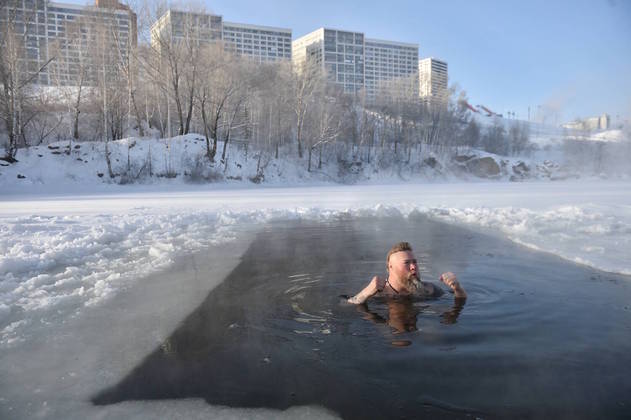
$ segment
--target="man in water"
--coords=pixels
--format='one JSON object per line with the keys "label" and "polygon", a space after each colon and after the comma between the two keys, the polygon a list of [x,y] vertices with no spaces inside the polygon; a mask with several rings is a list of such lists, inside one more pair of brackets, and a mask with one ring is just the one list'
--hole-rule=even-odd
{"label": "man in water", "polygon": [[[376,295],[393,297],[400,296],[438,297],[444,294],[443,290],[435,284],[421,281],[418,271],[418,262],[414,255],[410,244],[406,242],[401,242],[394,245],[387,254],[387,266],[388,276],[385,280],[375,275],[368,285],[356,295],[348,299],[348,303],[361,304],[365,302],[371,297]],[[440,275],[440,280],[448,286],[454,293],[456,299],[466,299],[467,295],[454,274],[449,271]]]}

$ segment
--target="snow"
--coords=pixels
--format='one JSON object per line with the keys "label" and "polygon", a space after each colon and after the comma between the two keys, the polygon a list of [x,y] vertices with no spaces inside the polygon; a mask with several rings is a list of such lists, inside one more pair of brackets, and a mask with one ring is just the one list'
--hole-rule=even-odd
{"label": "snow", "polygon": [[604,142],[610,141],[617,142],[624,141],[625,137],[623,130],[619,129],[611,129],[613,130],[608,130],[596,133],[591,136],[590,139],[596,141],[606,141]]}
{"label": "snow", "polygon": [[[176,293],[189,294],[167,307],[174,296],[159,297],[165,307],[158,337],[121,336],[118,340],[100,338],[91,319],[108,319],[107,312],[128,292],[139,289],[148,296],[148,307],[152,306],[151,290],[161,281],[178,259],[211,248],[229,247],[244,241],[237,249],[246,250],[248,238],[268,222],[281,219],[327,220],[342,215],[384,217],[424,214],[449,223],[456,223],[493,235],[499,235],[526,246],[602,270],[631,275],[631,183],[627,179],[506,182],[478,180],[469,183],[448,176],[403,182],[398,174],[382,174],[354,185],[331,184],[325,169],[319,175],[306,179],[304,169],[291,162],[269,170],[265,183],[258,186],[247,181],[193,184],[180,178],[147,178],[143,184],[121,185],[108,182],[100,143],[83,143],[69,155],[50,153],[63,149],[34,148],[18,153],[19,164],[0,168],[0,348],[8,357],[2,361],[3,372],[11,360],[23,361],[19,353],[44,359],[40,345],[45,335],[61,341],[69,328],[87,343],[104,346],[99,352],[118,354],[123,351],[107,347],[128,343],[125,359],[109,375],[122,375],[159,342],[208,292],[183,289]],[[110,417],[120,411],[122,417],[198,416],[281,418],[328,416],[327,412],[305,408],[287,412],[234,410],[206,406],[203,401],[128,404],[111,407]],[[152,155],[153,172],[182,171],[198,158],[203,143],[194,134],[181,141],[157,140],[137,143],[130,150],[132,166]],[[249,175],[256,173],[256,158],[234,160],[235,152],[227,173]],[[68,412],[50,411],[53,402],[42,410],[42,417],[91,415],[90,408],[69,405]],[[119,169],[127,165],[126,147],[134,140],[125,140],[113,151]],[[136,308],[126,315],[130,324],[143,325],[143,308]],[[25,373],[21,380],[24,386],[41,378],[35,362],[32,377]],[[221,268],[224,277],[239,254],[236,250]],[[58,369],[75,369],[70,354]],[[155,328],[156,319],[145,321]],[[16,181],[17,173],[26,177]]]}
{"label": "snow", "polygon": [[[312,171],[307,173],[307,160],[296,158],[295,145],[288,145],[280,151],[281,159],[274,159],[272,154],[265,153],[261,155],[252,148],[237,142],[229,143],[226,152],[226,159],[222,161],[223,142],[218,143],[217,155],[213,164],[208,162],[205,138],[197,133],[167,139],[129,138],[109,143],[113,172],[119,176],[111,180],[105,158],[105,145],[101,142],[60,142],[20,149],[16,157],[17,163],[9,164],[0,160],[0,193],[37,195],[79,193],[118,193],[128,191],[156,191],[192,189],[198,184],[214,183],[233,188],[249,188],[260,167],[264,174],[263,185],[270,186],[326,185],[334,182],[383,184],[419,180],[444,182],[445,181],[480,180],[451,160],[451,153],[438,154],[424,148],[414,151],[407,162],[408,156],[399,156],[399,162],[390,158],[383,167],[373,156],[379,152],[378,148],[371,150],[371,163],[362,162],[358,167],[345,168],[338,166],[335,155],[325,158],[322,167],[318,168],[317,156],[312,158]],[[477,150],[463,149],[454,152],[462,155],[493,158],[501,169],[501,173],[492,178],[498,180],[521,179],[559,179],[571,177],[591,178],[600,177],[605,173],[608,178],[630,179],[627,159],[618,155],[629,153],[629,147],[612,150],[609,165],[605,160],[597,169],[586,167],[596,159],[590,156],[591,161],[573,162],[562,153],[563,139],[569,139],[556,129],[544,126],[531,129],[531,139],[541,149],[531,157],[503,157]],[[616,129],[595,134],[594,139],[617,139],[609,142],[618,145],[630,145],[629,134]],[[528,171],[515,171],[514,166],[521,164],[527,165]],[[431,157],[436,163],[430,166],[425,160]],[[125,188],[122,184],[134,184],[134,188]]]}

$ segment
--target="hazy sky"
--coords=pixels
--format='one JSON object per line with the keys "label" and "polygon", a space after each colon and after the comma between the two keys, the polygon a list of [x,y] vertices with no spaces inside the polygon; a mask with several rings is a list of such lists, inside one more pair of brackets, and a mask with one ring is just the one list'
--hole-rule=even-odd
{"label": "hazy sky", "polygon": [[[432,56],[448,61],[450,85],[456,83],[466,91],[472,105],[483,104],[497,112],[513,111],[521,118],[527,119],[530,105],[532,118],[538,108],[556,111],[557,122],[609,112],[615,124],[617,116],[631,118],[631,0],[527,0],[504,1],[478,0],[427,1],[321,0],[309,1],[275,0],[197,0],[197,4],[205,4],[207,9],[229,21],[292,28],[294,39],[323,26],[364,32],[367,37],[420,44],[420,57]],[[555,112],[549,112],[548,121],[553,122]],[[69,0],[83,5],[87,1]]]}

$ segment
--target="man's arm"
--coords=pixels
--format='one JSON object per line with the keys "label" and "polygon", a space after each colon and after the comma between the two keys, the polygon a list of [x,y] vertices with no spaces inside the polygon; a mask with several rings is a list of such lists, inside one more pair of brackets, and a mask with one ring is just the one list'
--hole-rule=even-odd
{"label": "man's arm", "polygon": [[383,290],[386,281],[377,276],[374,276],[371,280],[369,284],[357,294],[346,301],[353,304],[359,304],[364,303],[368,299],[377,293]]}
{"label": "man's arm", "polygon": [[440,280],[450,288],[454,293],[455,298],[461,298],[466,299],[467,295],[463,287],[462,287],[457,279],[455,274],[451,272],[447,272],[440,275]]}

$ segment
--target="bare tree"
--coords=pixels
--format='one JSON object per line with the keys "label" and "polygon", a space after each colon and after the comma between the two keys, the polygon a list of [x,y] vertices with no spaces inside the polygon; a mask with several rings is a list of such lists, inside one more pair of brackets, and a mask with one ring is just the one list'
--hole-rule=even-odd
{"label": "bare tree", "polygon": [[308,131],[308,164],[307,169],[310,173],[312,166],[312,154],[315,149],[319,150],[318,169],[322,168],[322,155],[324,147],[337,139],[341,132],[342,124],[341,119],[342,111],[335,97],[328,97],[316,102],[313,107],[313,111],[308,121],[307,125],[310,129]]}
{"label": "bare tree", "polygon": [[508,135],[510,144],[510,150],[513,155],[519,155],[525,153],[530,153],[533,147],[530,141],[529,136],[529,126],[525,123],[521,123],[517,121],[512,123],[509,129]]}
{"label": "bare tree", "polygon": [[[95,39],[94,35],[90,36],[89,32],[93,30],[93,25],[82,17],[73,22],[67,24],[66,31],[68,40],[52,40],[49,45],[49,53],[56,58],[49,66],[48,71],[51,83],[55,85],[60,95],[63,99],[71,116],[71,132],[70,141],[79,141],[79,123],[82,104],[84,98],[84,90],[89,82],[88,78],[90,71],[94,72],[94,65],[88,45],[91,39]],[[69,55],[69,51],[75,52],[71,58]],[[71,143],[68,144],[68,153],[71,148]],[[92,84],[96,80],[92,74]]]}
{"label": "bare tree", "polygon": [[200,109],[206,142],[208,159],[213,163],[216,154],[221,121],[228,107],[230,98],[237,93],[241,82],[238,75],[236,58],[230,54],[223,51],[220,45],[208,46],[204,55],[206,59],[204,67],[206,70],[197,93],[197,99]]}
{"label": "bare tree", "polygon": [[296,137],[298,148],[298,153],[299,159],[303,157],[302,131],[308,111],[312,103],[313,95],[322,87],[324,80],[322,71],[318,64],[309,60],[295,69],[293,86],[294,90],[293,103],[293,109],[296,116]]}
{"label": "bare tree", "polygon": [[32,84],[52,60],[49,60],[42,64],[30,58],[25,47],[27,43],[32,42],[35,35],[30,24],[35,16],[35,9],[17,12],[21,2],[7,2],[0,5],[0,68],[0,83],[3,87],[0,91],[0,118],[4,120],[8,139],[4,160],[14,163],[20,140],[26,146],[26,139],[24,135],[26,125],[31,121],[32,117],[28,102],[32,99]]}
{"label": "bare tree", "polygon": [[496,116],[492,126],[488,127],[483,139],[484,148],[487,152],[502,155],[508,155],[509,149],[504,126],[502,121]]}
{"label": "bare tree", "polygon": [[[177,117],[179,124],[178,132],[180,135],[189,133],[194,112],[195,94],[202,82],[200,65],[202,52],[211,40],[206,37],[206,29],[202,21],[206,18],[203,9],[195,10],[190,4],[186,6],[189,10],[178,14],[178,18],[173,21],[171,26],[160,30],[156,28],[152,33],[152,47],[159,58],[153,67],[153,75],[154,83],[164,91],[169,99],[175,103]],[[165,11],[165,7],[160,5],[159,9]]]}

